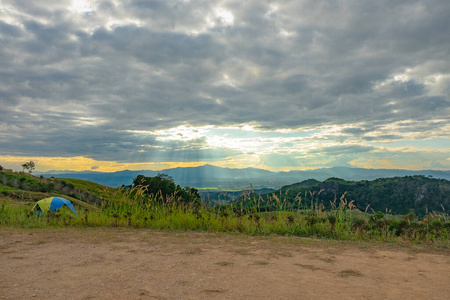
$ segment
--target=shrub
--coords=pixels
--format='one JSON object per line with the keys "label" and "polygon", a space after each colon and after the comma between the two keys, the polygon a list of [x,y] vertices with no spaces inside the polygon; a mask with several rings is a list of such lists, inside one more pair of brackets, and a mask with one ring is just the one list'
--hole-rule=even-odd
{"label": "shrub", "polygon": [[441,229],[443,224],[442,224],[441,220],[437,219],[435,219],[431,221],[430,226],[432,228],[437,230]]}
{"label": "shrub", "polygon": [[366,230],[368,229],[368,225],[364,219],[358,218],[353,221],[352,228],[355,231],[361,231]]}
{"label": "shrub", "polygon": [[395,233],[398,237],[399,236],[403,234],[407,233],[409,227],[409,223],[407,219],[403,219],[398,222],[396,227],[395,229]]}

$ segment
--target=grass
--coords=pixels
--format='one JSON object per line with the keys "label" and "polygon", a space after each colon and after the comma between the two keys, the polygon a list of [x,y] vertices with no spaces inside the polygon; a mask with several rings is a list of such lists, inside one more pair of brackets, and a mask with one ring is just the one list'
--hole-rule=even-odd
{"label": "grass", "polygon": [[222,293],[226,292],[226,290],[220,289],[205,289],[207,290],[203,290],[202,292],[207,293]]}
{"label": "grass", "polygon": [[263,261],[257,260],[259,261],[254,261],[253,265],[254,264],[255,265],[259,265],[264,266],[262,265],[267,265],[270,263],[267,261]]}
{"label": "grass", "polygon": [[218,262],[214,264],[225,267],[228,266],[232,265],[235,263],[224,261],[220,261],[222,262]]}
{"label": "grass", "polygon": [[237,254],[246,256],[249,255],[254,255],[247,249],[239,249],[235,251],[236,253]]}
{"label": "grass", "polygon": [[314,271],[320,270],[321,269],[313,265],[299,264],[293,264],[299,266],[300,266],[300,267]]}
{"label": "grass", "polygon": [[184,253],[182,254],[193,255],[197,255],[202,253],[203,251],[203,250],[199,248],[195,248],[193,249],[189,249],[181,253]]}
{"label": "grass", "polygon": [[[67,184],[69,184],[81,191],[88,191],[93,194],[97,195],[99,198],[103,199],[116,200],[120,200],[121,196],[120,190],[106,186],[100,185],[96,183],[90,181],[78,179],[63,178],[65,179],[58,179],[63,181]],[[83,196],[80,197],[83,198]]]}
{"label": "grass", "polygon": [[347,277],[351,276],[358,277],[362,277],[363,275],[362,273],[356,270],[348,269],[342,271],[338,274],[342,277]]}
{"label": "grass", "polygon": [[[447,249],[450,245],[450,225],[447,214],[430,213],[420,222],[410,216],[392,216],[381,213],[369,214],[353,210],[351,204],[342,199],[331,211],[325,211],[315,203],[314,193],[305,208],[289,211],[282,202],[276,211],[264,212],[259,210],[258,199],[253,199],[256,206],[244,209],[234,204],[224,206],[210,207],[203,204],[177,202],[175,194],[164,197],[160,195],[148,196],[141,187],[127,190],[102,189],[101,204],[96,206],[71,197],[65,197],[73,202],[78,211],[78,217],[68,212],[60,212],[43,215],[36,215],[30,212],[33,201],[19,203],[5,199],[0,201],[0,226],[31,228],[54,227],[115,227],[148,228],[162,230],[175,230],[217,232],[252,235],[279,235],[362,241],[401,242],[434,244]],[[99,186],[84,181],[64,179],[69,183],[80,188],[99,189]],[[250,253],[239,253],[245,255]]]}

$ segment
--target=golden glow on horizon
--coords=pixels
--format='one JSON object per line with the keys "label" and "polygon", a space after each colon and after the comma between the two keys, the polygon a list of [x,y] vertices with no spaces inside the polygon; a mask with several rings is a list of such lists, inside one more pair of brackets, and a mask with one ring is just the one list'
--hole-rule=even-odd
{"label": "golden glow on horizon", "polygon": [[423,161],[421,165],[417,164],[406,164],[404,165],[400,163],[395,163],[388,159],[375,159],[359,158],[349,162],[352,167],[360,168],[373,169],[399,169],[416,170],[416,171],[420,170],[427,169]]}
{"label": "golden glow on horizon", "polygon": [[3,167],[7,169],[12,169],[15,171],[22,171],[21,165],[26,162],[31,160],[36,163],[36,167],[35,171],[41,172],[45,172],[53,170],[82,171],[91,170],[91,171],[108,172],[112,172],[126,170],[155,170],[155,171],[172,168],[181,167],[195,167],[204,165],[209,163],[205,161],[191,162],[162,162],[124,163],[113,161],[100,161],[89,158],[79,156],[75,157],[30,157],[8,156],[0,156],[0,160]]}
{"label": "golden glow on horizon", "polygon": [[[115,161],[102,161],[81,156],[71,157],[16,156],[0,156],[0,164],[5,168],[21,172],[23,163],[31,160],[36,163],[36,172],[59,171],[87,171],[112,172],[126,170],[152,170],[157,171],[179,167],[196,167],[208,164],[220,167],[241,169],[250,167],[274,171],[309,170],[333,166],[333,160],[347,154],[337,154],[329,156],[319,151],[304,154],[305,149],[299,149],[303,154],[294,158],[299,161],[291,166],[265,162],[263,158],[268,152],[256,151],[243,152],[229,156],[217,161],[208,161],[204,160],[187,162],[168,161],[156,162],[142,162],[130,163]],[[450,161],[447,150],[428,148],[419,148],[412,146],[404,146],[402,147],[379,147],[372,151],[361,153],[352,159],[348,157],[347,164],[353,167],[375,169],[379,168],[388,169],[398,169],[421,170],[427,169],[448,170],[450,166]],[[290,152],[279,153],[279,155],[296,155]],[[277,150],[269,149],[269,153],[277,154]]]}
{"label": "golden glow on horizon", "polygon": [[394,164],[390,161],[386,159],[373,159],[359,158],[349,162],[349,164],[353,167],[361,168],[376,169],[380,168],[381,169],[392,169],[396,168]]}

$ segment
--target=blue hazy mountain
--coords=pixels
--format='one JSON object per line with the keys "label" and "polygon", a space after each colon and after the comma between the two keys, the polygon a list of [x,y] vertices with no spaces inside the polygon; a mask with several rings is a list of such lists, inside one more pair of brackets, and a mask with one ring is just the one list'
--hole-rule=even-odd
{"label": "blue hazy mountain", "polygon": [[107,172],[85,171],[80,172],[68,171],[53,171],[42,173],[35,172],[45,177],[70,178],[82,179],[113,187],[117,187],[123,185],[130,185],[135,177],[140,174],[150,177],[163,173],[172,177],[176,183],[182,186],[188,186],[200,188],[212,187],[227,190],[235,190],[246,189],[251,185],[255,188],[275,188],[309,179],[313,179],[321,181],[325,180],[331,177],[335,177],[353,181],[364,180],[373,180],[379,178],[397,177],[419,175],[428,176],[450,180],[450,171],[425,170],[419,171],[392,169],[372,169],[341,167],[324,168],[304,171],[274,172],[262,169],[250,168],[237,169],[233,168],[225,168],[209,165],[195,167],[180,167],[158,171],[148,170],[133,171],[127,170],[108,173]]}

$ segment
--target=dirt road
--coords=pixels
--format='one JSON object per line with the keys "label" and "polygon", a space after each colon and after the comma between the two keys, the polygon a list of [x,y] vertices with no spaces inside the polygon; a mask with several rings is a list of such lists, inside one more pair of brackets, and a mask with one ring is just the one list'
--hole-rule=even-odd
{"label": "dirt road", "polygon": [[298,238],[237,236],[222,234],[171,232],[161,232],[146,230],[95,229],[16,229],[0,228],[0,299],[450,299],[450,251],[416,250],[409,247],[394,246],[366,243],[352,243]]}

